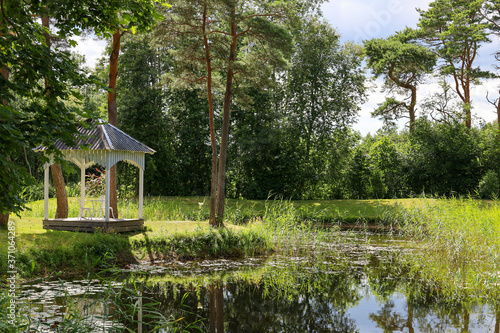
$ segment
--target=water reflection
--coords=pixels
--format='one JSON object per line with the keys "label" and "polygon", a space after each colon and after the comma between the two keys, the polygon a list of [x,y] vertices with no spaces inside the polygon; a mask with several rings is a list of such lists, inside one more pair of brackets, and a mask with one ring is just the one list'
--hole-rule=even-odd
{"label": "water reflection", "polygon": [[[50,306],[56,305],[62,317],[67,310],[64,305],[69,303],[82,311],[87,322],[102,321],[90,331],[105,332],[126,327],[135,332],[149,332],[160,326],[156,331],[164,333],[177,331],[198,332],[406,332],[500,332],[500,312],[493,313],[487,306],[470,305],[464,306],[443,304],[428,295],[418,293],[410,281],[405,280],[403,270],[394,269],[392,259],[397,253],[393,247],[372,244],[368,246],[348,244],[329,244],[324,251],[305,256],[290,257],[252,258],[237,261],[225,260],[209,260],[166,264],[161,267],[148,265],[131,267],[127,271],[129,289],[118,282],[110,283],[108,290],[101,280],[64,282],[48,282],[24,287],[23,298],[30,301],[32,311],[42,320],[57,318],[49,313]],[[109,299],[110,287],[118,297]],[[165,325],[159,325],[158,317],[164,318]],[[44,296],[34,297],[43,290]],[[97,303],[90,300],[106,299]]]}

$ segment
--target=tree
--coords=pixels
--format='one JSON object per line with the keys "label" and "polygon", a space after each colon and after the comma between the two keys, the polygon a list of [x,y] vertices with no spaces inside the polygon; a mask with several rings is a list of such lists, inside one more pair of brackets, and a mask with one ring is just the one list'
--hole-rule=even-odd
{"label": "tree", "polygon": [[359,46],[351,44],[340,45],[339,40],[339,35],[329,24],[316,18],[307,18],[294,37],[297,50],[292,57],[290,70],[288,72],[288,87],[286,104],[289,114],[300,127],[300,139],[304,140],[306,160],[309,156],[313,142],[329,136],[337,129],[345,128],[353,124],[360,109],[359,105],[364,101],[366,89],[364,85],[365,77],[361,69],[362,51]]}
{"label": "tree", "polygon": [[[111,6],[111,10],[107,13],[110,20],[105,22],[98,33],[104,36],[112,35],[112,46],[110,55],[109,70],[108,93],[108,121],[111,125],[118,126],[118,120],[116,95],[118,68],[118,62],[122,35],[128,32],[135,33],[136,31],[143,32],[151,29],[162,16],[156,10],[155,3],[160,3],[169,6],[161,0],[156,0],[152,1],[148,0],[117,0],[116,7]],[[117,196],[116,165],[113,165],[110,169],[106,176],[110,178],[110,206],[116,218],[118,215]]]}
{"label": "tree", "polygon": [[[79,28],[86,29],[91,29],[99,36],[112,39],[112,44],[109,63],[108,96],[108,122],[112,125],[117,126],[116,88],[121,38],[123,34],[129,32],[133,33],[146,31],[152,28],[161,17],[158,13],[156,4],[169,5],[162,0],[113,0],[104,2],[72,0],[47,0],[47,6],[48,12],[53,14],[57,22],[56,27],[61,35],[80,34]],[[107,172],[107,177],[110,177],[110,206],[114,214],[118,216],[116,184],[116,164]]]}
{"label": "tree", "polygon": [[[33,18],[41,14],[39,2],[0,0],[0,68],[3,74],[0,78],[0,99],[2,103],[0,107],[0,189],[0,212],[4,217],[10,212],[18,212],[23,209],[24,203],[20,196],[21,186],[30,183],[32,179],[25,167],[13,163],[10,157],[21,155],[24,150],[43,145],[47,147],[47,153],[57,155],[58,152],[53,143],[57,138],[70,145],[73,145],[79,123],[78,118],[88,116],[82,109],[68,106],[63,102],[71,97],[78,98],[78,94],[72,88],[90,82],[80,71],[68,52],[58,49],[54,50],[47,47],[45,31]],[[24,103],[13,103],[21,99]],[[51,94],[46,94],[49,86]]]}
{"label": "tree", "polygon": [[[233,92],[235,83],[242,86],[245,82],[264,82],[271,76],[270,67],[285,66],[284,53],[290,52],[291,42],[290,34],[279,23],[285,11],[273,1],[235,0],[212,0],[184,1],[174,1],[172,9],[168,12],[159,34],[174,44],[173,55],[177,64],[175,76],[171,76],[183,87],[204,84],[207,95],[209,112],[210,138],[212,150],[212,172],[210,210],[210,225],[215,226],[223,226],[225,199],[226,160],[229,137],[230,113],[234,100]],[[220,148],[217,144],[215,124],[216,117],[214,103],[215,90],[222,86],[221,92],[224,96],[222,104],[222,128],[220,136]],[[240,103],[245,96],[239,93]],[[241,81],[235,80],[241,77]]]}
{"label": "tree", "polygon": [[390,97],[374,111],[373,115],[380,116],[387,121],[397,120],[402,117],[409,117],[410,129],[413,130],[416,118],[415,110],[417,101],[417,86],[421,81],[423,76],[431,72],[437,60],[437,56],[427,48],[412,42],[411,38],[412,32],[408,27],[407,30],[398,33],[386,39],[374,39],[364,42],[365,53],[368,58],[367,64],[373,71],[376,77],[383,76],[386,89],[390,92],[402,92],[406,97],[404,101],[397,100],[395,97]]}
{"label": "tree", "polygon": [[296,48],[291,60],[291,68],[283,75],[286,86],[286,96],[284,102],[283,118],[287,119],[289,128],[287,130],[290,143],[289,147],[297,146],[297,162],[300,166],[301,171],[298,176],[296,188],[303,193],[310,192],[308,196],[312,197],[313,190],[320,181],[318,175],[327,169],[326,165],[328,161],[325,157],[329,155],[331,142],[335,140],[335,132],[344,130],[354,123],[361,104],[366,98],[365,76],[361,66],[362,58],[362,50],[360,46],[348,43],[342,45],[339,41],[339,35],[329,24],[316,17],[304,17],[294,31],[294,40]]}
{"label": "tree", "polygon": [[[58,164],[52,164],[50,167],[52,175],[54,185],[56,192],[57,205],[56,208],[55,218],[67,218],[69,209],[65,184],[61,166]],[[53,36],[51,36],[50,31],[50,19],[49,14],[47,11],[47,7],[43,6],[41,9],[41,15],[42,26],[44,30],[43,34],[45,39],[45,45],[49,50],[52,46],[52,40]],[[48,105],[51,106],[54,102],[53,97],[51,92],[51,88],[47,76],[45,79],[45,85]]]}
{"label": "tree", "polygon": [[[489,23],[490,31],[498,37],[500,36],[500,0],[476,0],[476,1],[480,7],[480,13],[485,19]],[[495,106],[497,115],[497,121],[498,131],[500,134],[500,97],[492,101],[489,100],[488,95],[487,97],[491,104]],[[500,61],[500,51],[496,51],[495,56],[497,61]]]}
{"label": "tree", "polygon": [[483,71],[474,65],[481,44],[489,42],[487,26],[480,12],[480,2],[465,0],[436,0],[430,3],[428,11],[418,10],[421,16],[419,22],[420,34],[439,56],[443,60],[440,67],[441,73],[451,76],[454,82],[454,88],[463,104],[466,128],[472,128],[471,104],[471,93],[472,85],[480,83],[478,79],[490,77],[490,73]]}

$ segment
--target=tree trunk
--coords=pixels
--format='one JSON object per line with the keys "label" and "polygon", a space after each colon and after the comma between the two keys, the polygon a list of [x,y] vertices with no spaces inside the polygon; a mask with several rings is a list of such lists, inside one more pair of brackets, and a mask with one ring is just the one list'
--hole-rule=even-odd
{"label": "tree trunk", "polygon": [[216,319],[217,333],[223,333],[224,331],[224,305],[223,290],[223,286],[222,282],[218,282],[215,289],[216,295]]}
{"label": "tree trunk", "polygon": [[[108,92],[108,123],[114,126],[117,126],[117,114],[116,91],[117,82],[118,62],[121,39],[121,32],[119,28],[113,35],[112,51],[110,57],[109,83],[108,87],[112,90]],[[106,177],[110,177],[110,206],[113,212],[113,217],[118,217],[117,198],[117,187],[116,164],[107,170]]]}
{"label": "tree trunk", "polygon": [[416,100],[417,90],[415,86],[410,86],[411,94],[411,100],[410,104],[408,108],[410,119],[410,132],[413,132],[415,127],[416,118],[415,113]]}
{"label": "tree trunk", "polygon": [[[500,135],[500,97],[497,102],[496,108],[497,110],[497,124],[499,133]],[[500,91],[499,92],[500,94]]]}
{"label": "tree trunk", "polygon": [[8,224],[9,218],[9,213],[5,214],[0,213],[0,226],[6,226]]}
{"label": "tree trunk", "polygon": [[[57,205],[55,218],[68,218],[68,204],[67,193],[65,188],[65,184],[64,177],[62,172],[62,168],[58,165],[51,165],[51,171],[54,184],[56,192],[57,201]],[[46,76],[45,81],[46,92],[49,105],[51,102],[51,89],[50,84]],[[49,21],[49,17],[46,15],[42,15],[42,26],[48,29],[50,28]],[[47,32],[43,32],[47,46],[50,50],[51,44],[50,34]]]}
{"label": "tree trunk", "polygon": [[203,27],[202,25],[205,53],[205,58],[207,66],[207,92],[209,111],[209,117],[210,133],[212,153],[212,163],[211,186],[210,213],[209,224],[212,226],[218,226],[216,219],[217,186],[218,158],[217,145],[215,135],[215,131],[214,112],[212,94],[212,75],[211,58],[208,37],[206,33],[207,17],[207,5],[205,2],[203,16]]}
{"label": "tree trunk", "polygon": [[233,68],[235,59],[237,35],[236,34],[235,5],[231,9],[231,30],[232,42],[230,46],[230,51],[228,60],[228,64],[225,95],[223,109],[223,117],[222,132],[220,152],[219,160],[218,173],[217,199],[216,226],[222,226],[223,224],[225,204],[225,184],[226,162],[229,134],[230,114],[234,68]]}
{"label": "tree trunk", "polygon": [[210,284],[209,289],[209,319],[210,333],[216,333],[216,308],[215,289],[214,284]]}
{"label": "tree trunk", "polygon": [[56,211],[55,218],[68,218],[68,205],[67,194],[63,175],[61,166],[54,163],[51,167],[51,171],[54,185],[56,192],[57,203],[57,207]]}

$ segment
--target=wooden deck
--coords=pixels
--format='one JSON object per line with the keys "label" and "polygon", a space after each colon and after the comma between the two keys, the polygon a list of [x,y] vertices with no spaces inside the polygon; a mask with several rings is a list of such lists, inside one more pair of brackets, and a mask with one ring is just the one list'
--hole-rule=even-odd
{"label": "wooden deck", "polygon": [[111,218],[108,223],[103,219],[93,218],[95,219],[67,218],[65,219],[53,219],[43,220],[43,228],[47,229],[68,231],[91,232],[99,231],[108,232],[124,232],[138,230],[144,228],[144,219],[121,219]]}

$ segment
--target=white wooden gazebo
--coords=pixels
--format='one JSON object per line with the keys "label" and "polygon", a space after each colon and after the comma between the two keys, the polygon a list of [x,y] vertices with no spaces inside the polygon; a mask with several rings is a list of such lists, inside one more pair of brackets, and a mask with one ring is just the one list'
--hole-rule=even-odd
{"label": "white wooden gazebo", "polygon": [[[49,219],[49,168],[54,162],[53,156],[48,156],[50,161],[44,165],[44,229],[94,231],[98,228],[116,232],[133,230],[143,227],[143,186],[145,163],[145,154],[155,154],[154,150],[131,137],[116,127],[101,120],[87,119],[88,128],[79,127],[79,132],[85,135],[85,139],[78,139],[74,147],[70,147],[58,140],[54,144],[61,152],[64,159],[73,163],[81,169],[81,194],[79,199],[80,211],[78,217],[70,217],[66,219]],[[119,161],[125,161],[139,168],[139,214],[138,219],[119,219],[115,217],[110,217],[110,178],[105,176],[104,212],[103,217],[85,216],[85,169],[95,164],[103,166],[107,171]],[[33,150],[44,152],[47,147],[38,147]]]}

